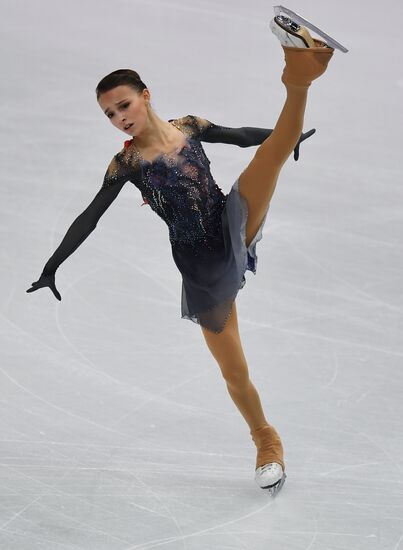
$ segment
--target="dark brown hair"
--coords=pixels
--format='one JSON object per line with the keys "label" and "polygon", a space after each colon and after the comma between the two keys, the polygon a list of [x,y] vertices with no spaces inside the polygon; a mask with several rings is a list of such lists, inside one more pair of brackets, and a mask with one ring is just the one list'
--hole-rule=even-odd
{"label": "dark brown hair", "polygon": [[119,69],[112,72],[101,79],[96,88],[96,94],[97,100],[101,94],[121,85],[127,85],[134,89],[140,93],[147,87],[141,79],[139,75],[136,71],[129,69]]}

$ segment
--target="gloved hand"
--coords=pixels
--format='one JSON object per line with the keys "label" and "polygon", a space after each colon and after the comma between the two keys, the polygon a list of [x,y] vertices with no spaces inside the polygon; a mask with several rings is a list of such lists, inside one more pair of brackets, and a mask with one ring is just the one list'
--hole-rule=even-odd
{"label": "gloved hand", "polygon": [[32,292],[40,288],[45,287],[49,287],[52,291],[56,298],[61,302],[61,296],[55,285],[55,273],[47,274],[42,273],[37,281],[33,282],[30,288],[26,290],[27,293]]}
{"label": "gloved hand", "polygon": [[316,129],[312,129],[305,133],[302,133],[300,138],[297,144],[294,149],[294,160],[297,161],[299,157],[299,146],[301,142],[308,138],[316,132]]}

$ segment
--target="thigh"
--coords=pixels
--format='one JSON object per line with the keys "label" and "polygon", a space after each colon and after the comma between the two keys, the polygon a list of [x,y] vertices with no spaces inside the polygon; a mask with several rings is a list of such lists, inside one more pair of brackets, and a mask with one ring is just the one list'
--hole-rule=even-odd
{"label": "thigh", "polygon": [[255,236],[262,221],[269,207],[270,201],[274,192],[279,174],[283,164],[279,163],[275,155],[270,155],[268,148],[261,150],[262,144],[255,154],[252,160],[238,178],[238,186],[240,194],[245,198],[248,206],[248,217],[246,225],[246,246],[248,246]]}
{"label": "thigh", "polygon": [[214,333],[203,327],[201,327],[207,346],[219,365],[225,379],[242,378],[248,379],[248,371],[246,359],[243,350],[239,333],[236,304],[234,300],[232,307],[231,313],[222,332],[218,334]]}

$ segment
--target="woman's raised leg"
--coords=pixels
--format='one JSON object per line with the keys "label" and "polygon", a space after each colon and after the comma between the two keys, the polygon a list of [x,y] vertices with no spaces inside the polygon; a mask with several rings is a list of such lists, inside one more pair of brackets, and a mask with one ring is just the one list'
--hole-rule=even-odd
{"label": "woman's raised leg", "polygon": [[[254,237],[266,213],[276,186],[277,180],[282,167],[292,152],[302,132],[309,87],[313,79],[317,78],[324,73],[334,50],[318,46],[314,48],[294,48],[282,46],[285,53],[286,65],[281,79],[286,88],[286,99],[280,115],[271,135],[258,147],[252,160],[239,177],[239,192],[246,200],[248,207],[248,217],[246,227],[246,245],[248,246]],[[319,44],[319,40],[314,42]]]}
{"label": "woman's raised leg", "polygon": [[246,227],[246,246],[248,246],[254,237],[266,213],[275,190],[276,184],[282,167],[292,152],[300,137],[303,127],[305,109],[307,101],[308,88],[289,85],[287,89],[287,96],[281,113],[271,135],[258,147],[252,160],[239,177],[239,192],[246,199],[248,207],[248,217]]}

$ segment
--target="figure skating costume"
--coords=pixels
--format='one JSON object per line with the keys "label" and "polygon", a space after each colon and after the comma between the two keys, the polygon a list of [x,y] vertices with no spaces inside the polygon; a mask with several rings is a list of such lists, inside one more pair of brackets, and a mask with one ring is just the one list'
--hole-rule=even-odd
{"label": "figure skating costume", "polygon": [[[245,229],[248,212],[245,199],[239,193],[237,179],[226,196],[218,186],[210,173],[209,163],[200,141],[230,143],[243,147],[261,144],[273,131],[259,128],[228,128],[219,126],[193,115],[182,118],[169,120],[187,137],[184,146],[173,155],[162,154],[150,162],[142,158],[133,140],[127,141],[123,150],[114,156],[105,175],[102,187],[86,210],[75,220],[58,248],[46,264],[41,277],[48,278],[54,292],[54,274],[57,268],[83,241],[95,228],[100,217],[117,196],[126,181],[131,181],[141,192],[144,200],[168,225],[173,257],[182,275],[182,317],[192,320],[217,333],[222,331],[231,310],[231,305],[238,291],[246,283],[244,275],[247,268],[255,274],[257,265],[256,244],[261,238],[266,215],[248,248],[245,244]],[[286,86],[307,87],[324,72],[335,48],[345,52],[349,51],[322,31],[287,8],[275,6],[276,17],[270,22],[270,28],[279,39],[285,54],[286,65],[281,79]],[[250,431],[257,448],[255,478],[258,485],[274,496],[282,487],[286,478],[284,456],[281,440],[274,426],[269,424]],[[331,45],[311,37],[301,21],[324,37]],[[28,292],[40,288],[38,280]],[[303,135],[296,147],[294,159],[298,156],[298,147]],[[281,11],[295,18],[280,16]]]}
{"label": "figure skating costume", "polygon": [[[249,270],[256,274],[257,263],[256,244],[261,239],[264,219],[252,243],[245,247],[245,231],[247,215],[247,203],[238,190],[237,179],[228,194],[224,194],[213,178],[210,169],[210,162],[206,155],[201,142],[234,144],[243,147],[260,145],[271,133],[271,129],[252,127],[231,128],[220,126],[194,115],[188,115],[181,118],[168,120],[184,134],[185,144],[181,150],[171,154],[161,154],[151,162],[143,159],[135,144],[135,139],[125,141],[123,149],[114,156],[105,174],[102,186],[90,204],[76,219],[68,230],[63,240],[43,269],[43,275],[54,274],[59,266],[88,236],[95,228],[100,218],[116,197],[126,182],[131,181],[140,191],[144,201],[168,226],[172,255],[182,277],[181,316],[217,333],[222,331],[231,311],[231,307],[238,291],[246,284],[245,271]],[[296,147],[294,158],[298,158],[300,142],[316,130],[302,135]]]}

